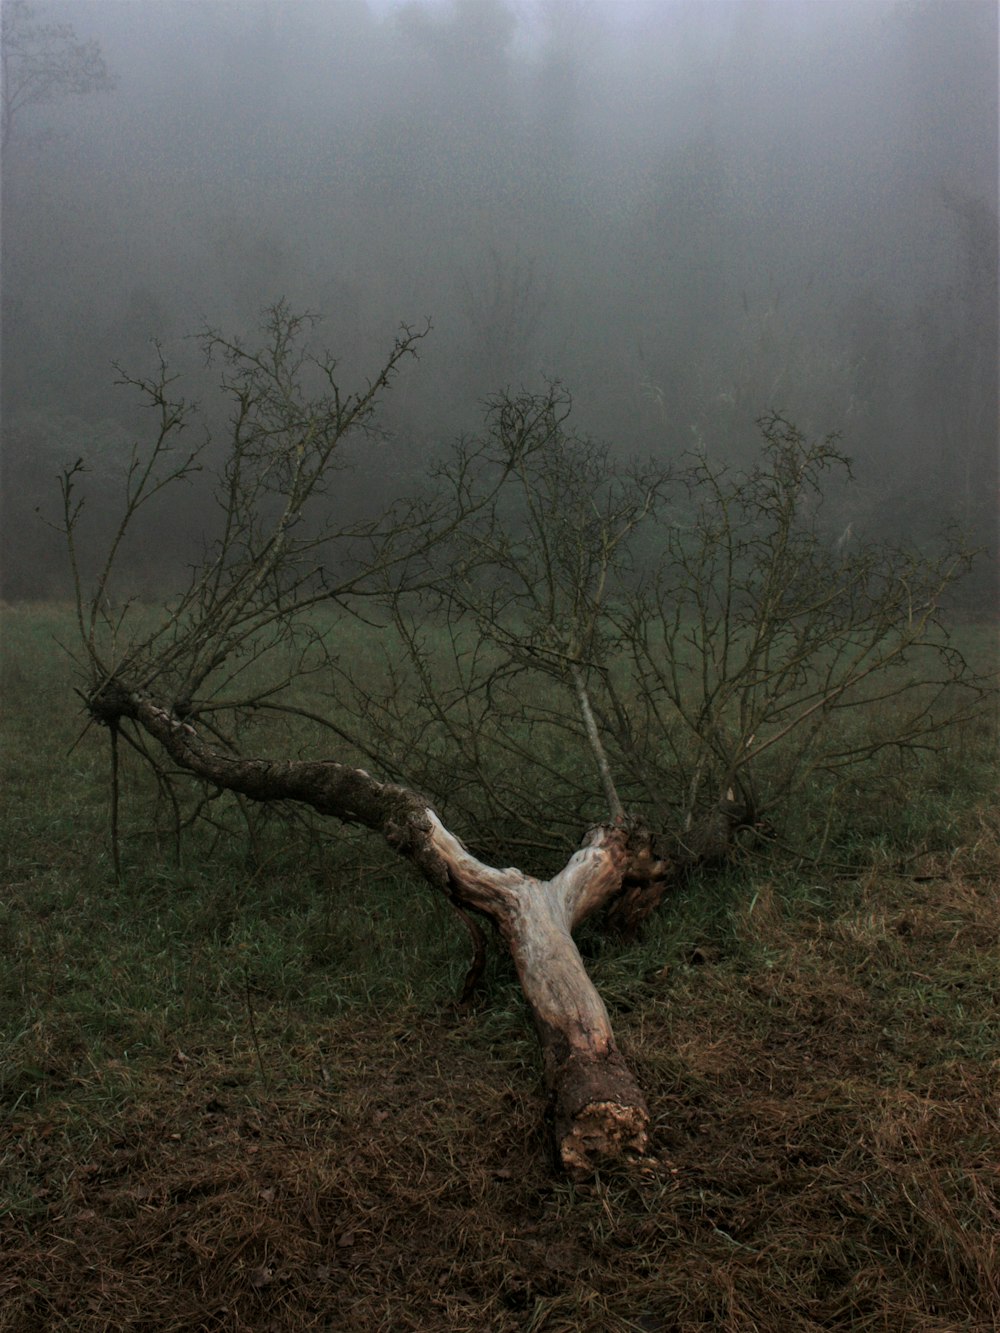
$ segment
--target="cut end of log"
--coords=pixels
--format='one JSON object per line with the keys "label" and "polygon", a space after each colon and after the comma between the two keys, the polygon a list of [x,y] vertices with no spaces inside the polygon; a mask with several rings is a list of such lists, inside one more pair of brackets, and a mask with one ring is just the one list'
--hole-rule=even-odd
{"label": "cut end of log", "polygon": [[621,1162],[631,1157],[641,1158],[647,1151],[649,1116],[644,1107],[608,1101],[590,1103],[577,1112],[571,1124],[561,1137],[559,1147],[561,1162],[567,1172],[574,1175],[590,1174],[603,1163]]}

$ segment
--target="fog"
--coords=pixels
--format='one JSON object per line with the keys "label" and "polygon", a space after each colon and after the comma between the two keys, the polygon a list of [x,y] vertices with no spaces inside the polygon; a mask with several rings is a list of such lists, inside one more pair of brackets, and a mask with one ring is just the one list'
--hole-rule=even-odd
{"label": "fog", "polygon": [[[113,507],[115,471],[145,424],[133,397],[114,385],[113,361],[137,373],[149,368],[154,338],[207,389],[189,334],[208,326],[250,335],[262,308],[280,298],[323,315],[322,340],[341,357],[346,382],[375,369],[401,321],[433,328],[386,403],[384,455],[361,465],[359,492],[419,482],[444,440],[477,427],[488,394],[559,378],[574,396],[574,424],[621,452],[671,458],[694,446],[740,465],[753,454],[756,416],[777,409],[810,433],[840,432],[859,482],[841,517],[858,531],[928,542],[933,524],[954,518],[980,543],[995,545],[997,506],[997,6],[990,0],[462,0],[399,4],[378,0],[77,0],[36,5],[30,23],[70,23],[79,42],[97,41],[116,86],[29,102],[11,114],[3,168],[3,584],[6,597],[57,595],[66,588],[59,544],[34,511],[52,509],[57,470],[83,453],[91,460],[95,515]],[[169,542],[151,531],[146,572],[160,568]],[[27,21],[22,6],[5,2],[8,32]]]}

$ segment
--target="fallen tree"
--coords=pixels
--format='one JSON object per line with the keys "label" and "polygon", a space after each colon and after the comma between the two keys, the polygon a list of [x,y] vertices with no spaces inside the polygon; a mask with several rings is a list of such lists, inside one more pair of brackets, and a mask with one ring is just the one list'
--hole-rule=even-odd
{"label": "fallen tree", "polygon": [[380,832],[393,849],[410,859],[433,886],[441,890],[464,916],[477,947],[464,994],[468,997],[481,972],[484,959],[482,935],[466,914],[473,911],[491,921],[509,949],[535,1021],[543,1054],[546,1081],[552,1100],[560,1157],[566,1168],[584,1169],[598,1158],[630,1150],[640,1154],[647,1145],[648,1112],[642,1094],[616,1048],[607,1012],[588,976],[571,935],[580,921],[620,893],[633,857],[632,836],[624,821],[594,829],[558,875],[542,881],[514,869],[497,870],[476,858],[442,824],[431,806],[410,789],[377,781],[365,771],[329,761],[278,761],[233,757],[204,743],[193,725],[181,721],[149,697],[111,677],[88,700],[93,716],[115,728],[129,719],[160,744],[176,764],[217,787],[242,794],[256,801],[298,801],[321,813]]}
{"label": "fallen tree", "polygon": [[[600,912],[607,928],[632,933],[691,866],[726,860],[740,835],[764,832],[799,783],[879,753],[927,744],[977,705],[984,687],[950,643],[937,617],[938,598],[969,562],[957,543],[928,560],[870,545],[846,553],[829,540],[819,515],[823,474],[845,462],[830,440],[814,445],[778,417],[763,421],[764,449],[758,468],[737,478],[697,457],[678,468],[615,466],[608,452],[569,433],[569,401],[559,390],[497,399],[479,439],[456,446],[430,491],[366,520],[335,520],[337,472],[347,445],[375,437],[377,401],[422,335],[405,328],[372,381],[354,395],[339,389],[335,361],[306,348],[310,322],[279,306],[270,312],[260,348],[206,334],[230,413],[224,450],[213,470],[219,528],[185,586],[146,630],[115,594],[117,568],[152,499],[202,469],[211,443],[178,454],[177,441],[192,415],[163,363],[152,378],[127,378],[157,413],[153,442],[131,456],[120,523],[92,586],[78,560],[80,463],[63,476],[64,525],[75,577],[86,709],[111,732],[116,810],[118,739],[124,735],[155,766],[160,755],[207,786],[259,803],[290,802],[378,833],[452,903],[469,932],[474,954],[461,999],[468,1002],[483,972],[489,923],[512,957],[539,1036],[561,1163],[571,1172],[647,1151],[649,1112],[572,937],[580,922]],[[254,753],[258,720],[282,715],[309,722],[380,773],[332,758],[268,758]],[[338,653],[337,626],[359,614],[380,627],[388,647],[381,685]],[[538,877],[488,864],[484,853],[518,848],[549,868]],[[824,734],[831,716],[846,708],[864,721],[852,737]],[[483,856],[472,854],[453,828],[469,829]],[[898,704],[891,718],[865,716],[888,699]],[[302,703],[302,682],[313,682],[317,702]],[[111,836],[119,875],[117,816]]]}

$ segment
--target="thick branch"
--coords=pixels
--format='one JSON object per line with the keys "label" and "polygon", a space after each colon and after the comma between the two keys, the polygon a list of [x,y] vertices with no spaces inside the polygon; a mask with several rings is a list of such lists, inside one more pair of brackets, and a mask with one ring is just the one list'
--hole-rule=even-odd
{"label": "thick branch", "polygon": [[552,1099],[558,1151],[564,1167],[575,1172],[590,1170],[600,1160],[645,1151],[649,1113],[643,1095],[617,1049],[606,1008],[589,977],[571,935],[577,924],[620,894],[631,856],[630,832],[620,824],[595,828],[561,872],[549,881],[538,880],[514,868],[499,870],[477,860],[445,826],[424,799],[407,788],[378,781],[365,771],[328,760],[273,761],[230,756],[205,743],[192,725],[172,715],[146,695],[110,680],[90,698],[91,712],[112,726],[127,716],[164,747],[175,763],[207,781],[255,800],[297,800],[320,812],[373,829],[461,909],[489,917],[509,947],[538,1031],[546,1085]]}
{"label": "thick branch", "polygon": [[309,805],[320,813],[378,831],[397,852],[412,859],[435,885],[443,888],[445,872],[430,843],[430,812],[426,802],[406,788],[379,782],[363,770],[329,760],[281,761],[230,756],[205,743],[193,726],[172,715],[142,691],[128,689],[115,679],[104,684],[90,699],[90,710],[99,720],[109,722],[127,716],[164,747],[176,764],[212,784],[259,801],[292,800]]}

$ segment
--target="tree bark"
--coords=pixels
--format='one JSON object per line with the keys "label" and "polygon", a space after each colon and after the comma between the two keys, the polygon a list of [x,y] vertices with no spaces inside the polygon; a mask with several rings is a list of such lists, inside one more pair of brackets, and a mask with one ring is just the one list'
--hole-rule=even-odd
{"label": "tree bark", "polygon": [[642,1154],[648,1145],[649,1114],[644,1096],[618,1050],[605,1005],[589,977],[571,934],[576,925],[619,893],[628,860],[628,834],[622,825],[597,827],[560,873],[545,882],[514,869],[496,870],[473,858],[430,809],[433,839],[459,898],[491,918],[507,944],[532,1013],[541,1048],[545,1083],[551,1100],[557,1154],[566,1171],[585,1174],[601,1161]]}
{"label": "tree bark", "polygon": [[549,881],[538,880],[514,868],[499,870],[479,861],[446,829],[427,801],[408,788],[380,782],[364,771],[328,760],[276,761],[229,756],[203,741],[194,726],[173,715],[148,696],[113,680],[101,687],[89,700],[92,715],[110,725],[129,717],[169,753],[174,762],[203,779],[258,801],[297,800],[322,813],[376,830],[461,910],[490,918],[508,946],[535,1023],[542,1054],[544,1079],[551,1101],[558,1158],[567,1172],[586,1173],[602,1162],[642,1154],[647,1147],[649,1114],[643,1094],[617,1048],[606,1008],[587,973],[571,934],[582,920],[620,895],[634,852],[634,838],[623,821],[595,828],[561,871]]}

